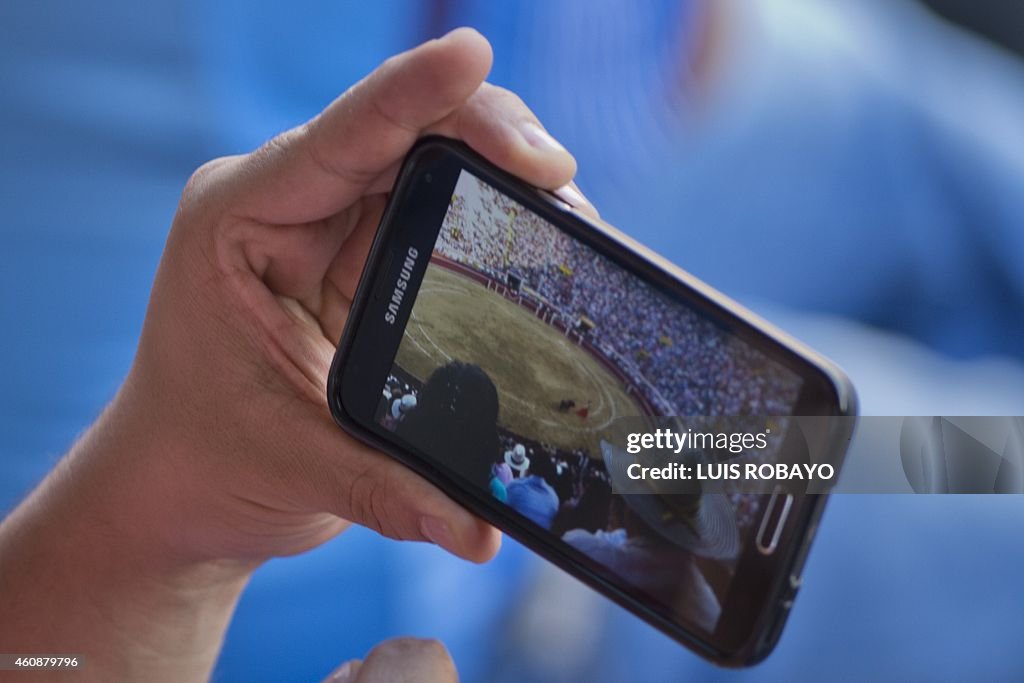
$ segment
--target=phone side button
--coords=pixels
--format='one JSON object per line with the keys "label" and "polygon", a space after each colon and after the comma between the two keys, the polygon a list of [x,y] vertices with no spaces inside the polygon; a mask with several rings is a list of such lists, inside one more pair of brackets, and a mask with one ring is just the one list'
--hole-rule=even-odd
{"label": "phone side button", "polygon": [[775,489],[770,498],[756,536],[756,546],[759,552],[764,555],[771,555],[777,549],[783,530],[794,500],[792,495],[784,492],[780,489]]}

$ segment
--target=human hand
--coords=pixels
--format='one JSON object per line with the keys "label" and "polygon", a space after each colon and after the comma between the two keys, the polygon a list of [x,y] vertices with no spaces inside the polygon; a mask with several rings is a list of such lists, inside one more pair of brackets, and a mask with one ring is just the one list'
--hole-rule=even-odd
{"label": "human hand", "polygon": [[344,434],[331,421],[326,404],[325,379],[367,252],[401,159],[420,135],[433,133],[461,139],[503,168],[540,187],[561,188],[571,181],[576,163],[543,129],[517,96],[483,82],[491,61],[489,46],[478,33],[464,29],[391,59],[307,124],[275,138],[253,154],[216,160],[198,170],[185,189],[155,284],[136,363],[116,407],[127,431],[152,444],[132,465],[147,507],[159,506],[146,520],[178,554],[258,560],[308,550],[356,522],[395,539],[430,540],[458,555],[478,562],[490,558],[497,549],[500,536],[419,476]]}
{"label": "human hand", "polygon": [[383,642],[374,647],[365,660],[352,660],[343,664],[325,679],[323,683],[457,683],[458,677],[453,661],[444,646],[439,641],[410,638],[395,638]]}
{"label": "human hand", "polygon": [[332,423],[326,403],[325,380],[373,234],[402,158],[420,135],[439,134],[461,139],[496,164],[538,186],[553,189],[584,211],[594,212],[569,184],[575,171],[575,160],[546,134],[517,96],[483,82],[492,62],[489,44],[472,30],[460,30],[391,59],[307,124],[282,134],[253,153],[209,162],[196,172],[185,188],[156,278],[135,363],[113,403],[35,492],[0,527],[0,638],[12,652],[80,652],[90,664],[83,680],[199,680],[208,676],[235,604],[252,570],[267,558],[299,553],[328,540],[354,521],[394,538],[431,541],[464,558],[483,562],[497,551],[500,535],[416,474],[347,436]]}

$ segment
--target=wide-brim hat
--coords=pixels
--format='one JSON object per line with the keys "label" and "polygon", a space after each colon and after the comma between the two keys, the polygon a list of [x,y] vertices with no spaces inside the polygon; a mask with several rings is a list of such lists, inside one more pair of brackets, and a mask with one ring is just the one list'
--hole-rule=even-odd
{"label": "wide-brim hat", "polygon": [[[620,494],[626,504],[640,519],[665,540],[696,555],[712,559],[732,559],[738,556],[740,548],[739,532],[733,508],[725,494],[707,493],[691,496],[683,494],[652,494]],[[602,440],[600,444],[603,458],[607,468],[611,473],[615,457],[626,458],[626,454],[612,444]]]}

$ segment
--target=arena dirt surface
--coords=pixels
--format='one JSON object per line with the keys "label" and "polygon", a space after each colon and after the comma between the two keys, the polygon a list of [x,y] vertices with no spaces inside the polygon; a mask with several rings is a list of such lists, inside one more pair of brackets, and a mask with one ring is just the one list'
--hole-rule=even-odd
{"label": "arena dirt surface", "polygon": [[[566,449],[583,448],[593,457],[600,458],[599,435],[615,418],[644,414],[619,381],[593,357],[553,327],[540,321],[528,310],[464,276],[432,264],[428,267],[396,359],[398,366],[425,382],[433,370],[453,359],[476,364],[485,370],[498,389],[500,406],[499,424],[512,432]],[[573,399],[578,406],[568,412],[558,412],[558,403],[564,399]],[[590,400],[589,417],[583,419],[574,412]]]}

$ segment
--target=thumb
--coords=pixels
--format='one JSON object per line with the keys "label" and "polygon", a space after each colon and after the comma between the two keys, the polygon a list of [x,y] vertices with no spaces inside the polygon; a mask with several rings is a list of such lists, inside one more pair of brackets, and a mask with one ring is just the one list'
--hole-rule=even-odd
{"label": "thumb", "polygon": [[[298,401],[281,408],[276,418],[290,428],[261,433],[261,447],[273,452],[295,453],[295,458],[271,459],[263,464],[261,477],[290,508],[307,512],[325,512],[371,529],[387,537],[402,540],[429,541],[460,557],[476,562],[488,561],[497,552],[502,537],[496,530],[450,498],[440,489],[398,461],[356,440],[338,428],[328,416]],[[300,448],[294,437],[303,434]]]}
{"label": "thumb", "polygon": [[355,683],[358,674],[362,664],[361,660],[356,659],[345,662],[326,677],[322,683]]}
{"label": "thumb", "polygon": [[364,661],[352,660],[346,662],[324,679],[323,683],[457,683],[458,677],[454,663],[444,645],[436,640],[400,637],[384,641],[373,648]]}
{"label": "thumb", "polygon": [[245,159],[250,171],[238,175],[246,180],[238,183],[239,199],[249,217],[271,224],[292,224],[313,221],[335,213],[352,203],[379,176],[397,164],[424,130],[452,113],[480,87],[490,70],[492,59],[491,47],[483,36],[473,29],[462,28],[385,61],[379,68],[347,91],[310,122],[279,136]]}
{"label": "thumb", "polygon": [[356,683],[457,683],[458,677],[454,664],[444,645],[436,640],[403,637],[389,640],[378,645],[370,652],[353,680]]}

